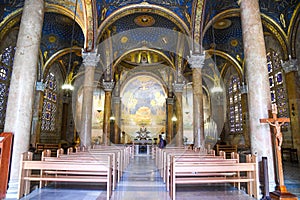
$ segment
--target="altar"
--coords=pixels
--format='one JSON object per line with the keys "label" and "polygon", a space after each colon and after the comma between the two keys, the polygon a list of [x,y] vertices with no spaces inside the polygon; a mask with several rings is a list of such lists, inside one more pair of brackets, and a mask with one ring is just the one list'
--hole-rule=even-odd
{"label": "altar", "polygon": [[134,150],[135,154],[148,154],[148,156],[151,152],[151,147],[153,143],[153,141],[150,135],[150,133],[144,126],[140,128],[140,130],[136,132],[136,137],[133,142]]}
{"label": "altar", "polygon": [[150,140],[134,140],[133,144],[134,148],[135,155],[140,154],[145,154],[150,155],[151,151],[151,148],[153,143],[152,139]]}

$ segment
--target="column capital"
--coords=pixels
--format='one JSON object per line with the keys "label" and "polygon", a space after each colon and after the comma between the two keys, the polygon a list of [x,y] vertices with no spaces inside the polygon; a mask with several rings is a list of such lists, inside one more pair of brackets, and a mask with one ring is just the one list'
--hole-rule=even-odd
{"label": "column capital", "polygon": [[289,58],[290,59],[286,61],[282,61],[281,59],[281,63],[283,70],[284,68],[285,73],[288,73],[294,71],[294,72],[298,71],[297,64],[297,59],[292,59],[290,55]]}
{"label": "column capital", "polygon": [[45,86],[43,82],[41,81],[37,81],[36,84],[36,91],[39,91],[44,92]]}
{"label": "column capital", "polygon": [[114,85],[115,85],[114,81],[105,81],[103,80],[102,84],[104,91],[106,91],[110,92],[114,89]]}
{"label": "column capital", "polygon": [[116,104],[120,104],[121,102],[121,97],[113,97],[113,103]]}
{"label": "column capital", "polygon": [[174,98],[168,98],[166,99],[167,103],[167,104],[172,105],[174,104]]}
{"label": "column capital", "polygon": [[85,52],[82,50],[83,65],[86,66],[84,67],[91,66],[96,67],[100,60],[100,55],[96,53],[98,52]]}
{"label": "column capital", "polygon": [[200,69],[198,68],[202,69],[204,64],[205,58],[205,54],[192,54],[191,52],[191,56],[188,57],[188,61],[189,63],[191,68],[196,68]]}
{"label": "column capital", "polygon": [[184,82],[180,83],[175,82],[174,84],[173,82],[173,86],[174,92],[183,92],[183,91],[185,84]]}
{"label": "column capital", "polygon": [[242,1],[243,0],[237,0],[237,3],[240,7],[240,5]]}
{"label": "column capital", "polygon": [[242,85],[240,87],[240,93],[243,94],[247,94],[248,92],[248,88],[246,84],[242,83]]}

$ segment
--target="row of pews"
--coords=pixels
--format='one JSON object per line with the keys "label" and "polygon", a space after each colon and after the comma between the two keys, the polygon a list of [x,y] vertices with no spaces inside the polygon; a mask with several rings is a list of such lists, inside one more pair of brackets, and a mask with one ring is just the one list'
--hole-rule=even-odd
{"label": "row of pews", "polygon": [[35,181],[39,182],[39,187],[41,188],[47,186],[51,182],[90,182],[106,184],[107,200],[109,200],[121,177],[124,170],[128,164],[133,152],[131,146],[97,146],[93,149],[82,149],[78,148],[74,149],[72,147],[68,149],[67,154],[64,154],[64,150],[61,148],[57,150],[57,156],[55,157],[51,156],[51,150],[44,150],[40,160],[33,160],[33,156],[32,152],[24,152],[21,157],[20,174],[18,196],[19,199],[30,192],[30,186],[31,182]]}
{"label": "row of pews", "polygon": [[251,196],[258,198],[258,166],[256,158],[254,155],[247,155],[245,162],[242,163],[238,153],[232,152],[230,158],[226,158],[226,152],[222,151],[219,152],[219,156],[215,155],[215,150],[199,149],[195,149],[195,150],[178,147],[171,147],[162,149],[158,148],[155,151],[155,161],[165,184],[166,184],[166,190],[169,191],[171,199],[176,200],[176,186],[180,184],[191,184],[214,183],[231,183],[240,190],[241,183],[245,183],[247,188],[247,193]]}

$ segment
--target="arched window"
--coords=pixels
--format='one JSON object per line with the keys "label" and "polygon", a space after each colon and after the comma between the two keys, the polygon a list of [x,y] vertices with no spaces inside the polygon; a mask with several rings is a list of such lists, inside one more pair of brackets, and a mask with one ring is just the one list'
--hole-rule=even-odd
{"label": "arched window", "polygon": [[56,132],[55,128],[56,126],[57,105],[57,81],[54,74],[50,73],[49,73],[46,78],[45,85],[44,99],[43,104],[42,117],[42,121],[41,130],[43,134],[55,134]]}
{"label": "arched window", "polygon": [[[271,95],[271,103],[276,103],[277,105],[278,113],[278,117],[289,117],[288,110],[287,96],[285,88],[286,88],[284,79],[284,75],[280,60],[278,54],[274,51],[273,50],[267,53],[267,64],[269,75],[269,80]],[[285,123],[283,127],[282,125],[282,130],[285,131],[287,130],[288,123]]]}
{"label": "arched window", "polygon": [[6,113],[7,102],[9,90],[11,75],[12,71],[15,48],[11,46],[9,46],[2,51],[0,55],[0,131],[2,132],[4,128],[5,119]]}
{"label": "arched window", "polygon": [[243,132],[242,121],[242,106],[241,101],[240,84],[240,80],[238,76],[236,75],[231,75],[229,80],[227,83],[227,89],[228,101],[227,105],[229,106],[228,111],[229,109],[229,122],[230,134],[240,134]]}

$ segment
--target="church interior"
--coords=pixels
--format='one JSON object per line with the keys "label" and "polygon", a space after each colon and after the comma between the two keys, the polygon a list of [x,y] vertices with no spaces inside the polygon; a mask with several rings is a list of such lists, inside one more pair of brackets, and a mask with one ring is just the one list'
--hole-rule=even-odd
{"label": "church interior", "polygon": [[[165,139],[164,150],[180,148],[198,151],[214,149],[218,155],[219,148],[229,148],[244,158],[246,154],[254,155],[260,164],[266,157],[268,162],[267,172],[269,181],[262,183],[263,166],[258,165],[260,196],[249,197],[235,192],[228,199],[248,199],[265,197],[268,189],[275,196],[290,194],[292,200],[300,196],[300,180],[294,180],[293,173],[299,172],[300,138],[300,0],[295,0],[106,0],[0,0],[0,132],[13,134],[11,147],[3,145],[5,136],[0,135],[0,160],[4,157],[5,148],[11,148],[6,172],[0,161],[0,168],[7,178],[4,182],[5,194],[0,198],[17,199],[23,153],[32,150],[34,159],[40,159],[43,150],[50,149],[56,154],[61,147],[66,152],[71,148],[91,149],[112,148],[132,148],[128,170],[124,169],[125,181],[132,180],[129,168],[140,173],[135,180],[139,182],[145,169],[156,172],[154,155],[159,156],[161,150],[158,146],[160,140]],[[147,194],[147,199],[165,199],[174,198],[164,189]],[[126,199],[120,190],[127,190],[124,183],[112,193],[111,200]],[[216,194],[215,186],[204,187],[213,194],[225,198],[224,193]],[[156,173],[154,178],[149,178],[141,185],[154,184],[151,179],[160,179]],[[189,199],[199,199],[197,195],[204,195],[193,190]],[[184,199],[187,193],[179,190],[177,199]],[[100,199],[97,192],[91,199]],[[39,199],[35,196],[27,199]]]}

